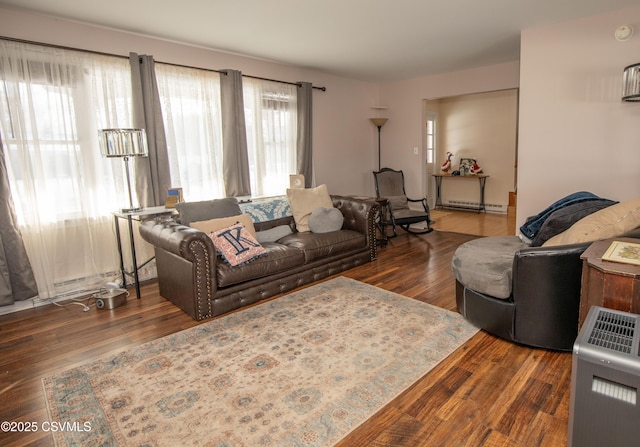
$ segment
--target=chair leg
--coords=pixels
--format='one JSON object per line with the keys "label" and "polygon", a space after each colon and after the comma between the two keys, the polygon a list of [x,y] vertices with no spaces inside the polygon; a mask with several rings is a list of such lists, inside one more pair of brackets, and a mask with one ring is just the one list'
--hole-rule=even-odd
{"label": "chair leg", "polygon": [[410,229],[410,225],[406,225],[402,226],[403,230],[411,234],[419,235],[420,234],[425,234],[429,233],[433,231],[433,227],[432,229],[428,222],[427,224],[427,228],[424,229],[419,231],[414,230]]}
{"label": "chair leg", "polygon": [[391,238],[394,238],[398,236],[395,222],[392,222],[391,225],[392,231],[392,235],[387,237]]}
{"label": "chair leg", "polygon": [[424,234],[429,233],[433,231],[433,229],[431,226],[432,223],[435,223],[435,221],[431,220],[430,215],[429,209],[425,206],[425,210],[427,214],[426,218],[424,221],[426,224],[426,228],[422,230],[415,230],[411,229],[411,225],[401,225],[401,228],[407,232],[411,234]]}
{"label": "chair leg", "polygon": [[390,236],[387,237],[389,238],[393,238],[398,236],[396,227],[397,225],[394,218],[392,213],[390,209],[389,210],[389,215],[390,219],[388,222],[392,229],[392,235]]}

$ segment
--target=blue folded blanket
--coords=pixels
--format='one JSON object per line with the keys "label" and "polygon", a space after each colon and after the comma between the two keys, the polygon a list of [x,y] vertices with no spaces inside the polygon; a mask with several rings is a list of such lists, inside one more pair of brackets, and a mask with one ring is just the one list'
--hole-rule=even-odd
{"label": "blue folded blanket", "polygon": [[603,199],[589,192],[581,191],[569,195],[555,202],[538,214],[528,218],[526,222],[520,227],[520,232],[529,239],[533,239],[539,231],[545,221],[554,211],[570,205],[586,201],[595,200],[601,200]]}

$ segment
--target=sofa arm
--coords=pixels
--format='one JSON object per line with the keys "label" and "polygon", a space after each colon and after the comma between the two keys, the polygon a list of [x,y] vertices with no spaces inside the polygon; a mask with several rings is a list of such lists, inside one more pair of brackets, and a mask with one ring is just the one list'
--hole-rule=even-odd
{"label": "sofa arm", "polygon": [[379,212],[379,205],[374,199],[360,199],[351,197],[332,195],[333,206],[340,210],[344,218],[343,228],[359,232],[366,236],[366,243],[371,251],[371,260],[377,259],[376,244],[376,218]]}
{"label": "sofa arm", "polygon": [[142,223],[139,228],[140,235],[146,241],[153,245],[155,250],[159,286],[161,295],[171,301],[196,320],[201,320],[213,316],[213,308],[214,298],[218,292],[217,277],[217,254],[213,243],[207,234],[194,228],[182,225],[170,220],[160,221],[151,220]]}
{"label": "sofa arm", "polygon": [[210,237],[203,232],[194,228],[180,224],[172,220],[154,221],[156,220],[149,220],[144,222],[140,226],[140,234],[143,239],[154,246],[184,258],[190,261],[195,261],[193,248],[195,242],[199,246],[204,247],[206,251],[210,256],[210,260],[215,263],[216,253],[213,243]]}
{"label": "sofa arm", "polygon": [[515,339],[527,339],[529,345],[547,346],[552,339],[554,345],[572,346],[578,331],[579,310],[582,266],[581,255],[591,243],[583,243],[552,247],[532,247],[519,250],[514,256],[513,273],[513,298],[516,305]]}

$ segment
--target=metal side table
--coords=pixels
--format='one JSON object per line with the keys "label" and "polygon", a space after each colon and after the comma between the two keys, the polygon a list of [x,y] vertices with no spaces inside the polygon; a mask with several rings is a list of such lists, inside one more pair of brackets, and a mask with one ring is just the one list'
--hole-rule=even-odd
{"label": "metal side table", "polygon": [[[126,276],[133,277],[137,298],[140,299],[140,288],[138,271],[154,259],[153,257],[147,260],[139,266],[137,263],[133,225],[133,220],[141,222],[148,219],[163,215],[170,215],[176,213],[176,209],[169,209],[162,206],[145,208],[139,211],[129,212],[113,212],[116,235],[120,262],[120,267],[122,279],[122,287],[126,289]],[[126,220],[128,226],[130,249],[132,261],[132,271],[130,272],[125,269],[121,234],[120,229],[120,220]]]}
{"label": "metal side table", "polygon": [[[436,184],[436,199],[435,208],[453,208],[477,211],[477,212],[486,211],[485,206],[485,187],[486,181],[489,175],[483,174],[463,175],[465,176],[458,175],[456,176],[448,174],[433,174]],[[464,179],[477,179],[479,182],[480,193],[478,206],[470,206],[447,204],[443,204],[441,196],[442,188],[442,178],[457,179],[455,180]]]}

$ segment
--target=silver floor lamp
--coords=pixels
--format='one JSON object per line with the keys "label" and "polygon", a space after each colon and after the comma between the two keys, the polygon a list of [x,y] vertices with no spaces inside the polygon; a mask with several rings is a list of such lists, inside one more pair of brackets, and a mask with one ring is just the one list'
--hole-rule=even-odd
{"label": "silver floor lamp", "polygon": [[135,212],[142,210],[142,206],[138,205],[134,206],[132,189],[131,184],[129,160],[130,157],[144,157],[148,156],[148,148],[147,144],[146,133],[144,129],[128,128],[120,128],[116,129],[103,129],[98,131],[100,148],[102,156],[109,158],[117,157],[123,159],[125,163],[126,176],[129,199],[129,208],[121,208],[122,213]]}

